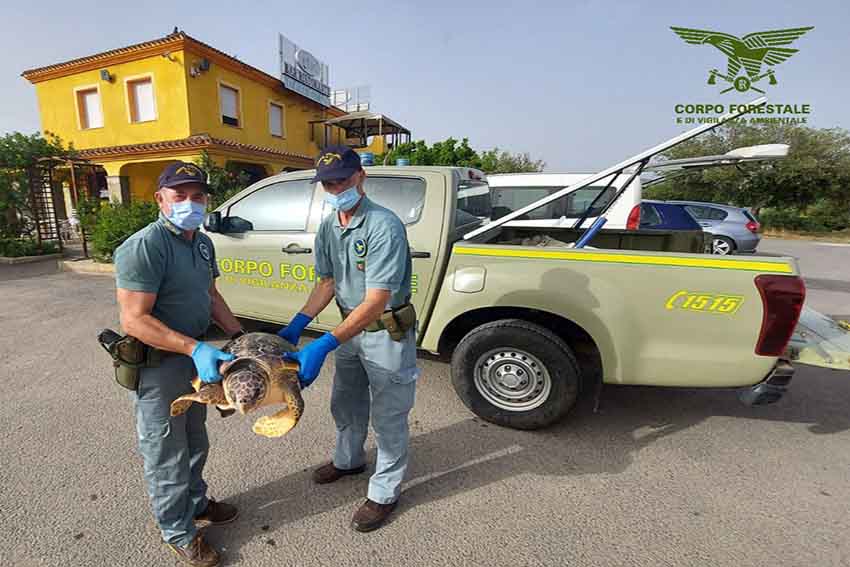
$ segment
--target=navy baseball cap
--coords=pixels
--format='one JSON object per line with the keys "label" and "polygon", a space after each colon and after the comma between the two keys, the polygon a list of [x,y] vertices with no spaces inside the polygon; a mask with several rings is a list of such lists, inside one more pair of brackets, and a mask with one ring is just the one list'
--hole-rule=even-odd
{"label": "navy baseball cap", "polygon": [[158,179],[158,186],[172,188],[189,183],[197,183],[201,185],[205,191],[209,192],[209,187],[207,183],[207,175],[201,168],[192,163],[178,161],[166,167],[160,175]]}
{"label": "navy baseball cap", "polygon": [[346,179],[362,169],[361,160],[360,155],[350,148],[343,145],[331,145],[324,148],[317,159],[316,164],[316,173],[311,182],[315,182],[339,179]]}

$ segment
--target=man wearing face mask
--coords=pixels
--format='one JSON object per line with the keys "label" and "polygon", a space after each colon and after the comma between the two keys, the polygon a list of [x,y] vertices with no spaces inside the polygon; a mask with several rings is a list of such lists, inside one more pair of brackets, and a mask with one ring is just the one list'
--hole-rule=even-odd
{"label": "man wearing face mask", "polygon": [[155,195],[160,210],[159,219],[133,235],[116,250],[114,258],[121,325],[126,333],[146,344],[148,365],[142,368],[134,397],[139,449],[144,461],[144,474],[153,512],[165,543],[188,565],[209,567],[219,564],[219,554],[205,542],[198,528],[232,522],[237,517],[236,507],[207,498],[207,487],[202,475],[209,447],[205,424],[207,407],[196,403],[182,416],[170,417],[170,403],[179,396],[192,391],[190,380],[197,375],[203,382],[220,381],[219,364],[233,357],[198,339],[213,321],[233,338],[242,333],[241,326],[217,290],[215,280],[219,275],[212,242],[208,236],[197,231],[205,216],[208,189],[205,173],[193,164],[178,162],[165,168],[159,178],[159,189]]}
{"label": "man wearing face mask", "polygon": [[299,377],[304,388],[315,380],[327,355],[335,350],[335,371],[330,408],[337,427],[336,449],[332,461],[314,471],[312,480],[319,484],[331,483],[347,475],[362,473],[366,469],[364,448],[370,416],[378,448],[375,472],[370,479],[367,498],[352,517],[352,527],[359,531],[371,531],[381,526],[396,506],[408,461],[408,415],[414,403],[415,383],[419,371],[416,365],[415,312],[410,304],[412,263],[405,229],[400,219],[391,211],[372,202],[364,193],[363,186],[366,176],[357,153],[344,146],[330,146],[319,155],[315,180],[322,183],[327,204],[334,210],[321,224],[315,242],[315,267],[319,280],[301,311],[279,334],[296,345],[303,330],[335,297],[343,319],[341,324],[297,352],[285,355],[300,362]]}

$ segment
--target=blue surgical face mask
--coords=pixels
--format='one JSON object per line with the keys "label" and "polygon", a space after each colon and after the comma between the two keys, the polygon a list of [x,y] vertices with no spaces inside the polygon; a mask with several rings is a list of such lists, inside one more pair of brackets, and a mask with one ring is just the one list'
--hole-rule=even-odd
{"label": "blue surgical face mask", "polygon": [[328,193],[325,194],[325,200],[327,204],[336,209],[343,211],[347,211],[353,208],[359,201],[361,196],[356,185],[355,185],[336,195]]}
{"label": "blue surgical face mask", "polygon": [[206,208],[205,204],[198,203],[188,200],[177,202],[171,203],[171,214],[166,217],[169,221],[182,230],[195,230],[202,224],[205,216]]}

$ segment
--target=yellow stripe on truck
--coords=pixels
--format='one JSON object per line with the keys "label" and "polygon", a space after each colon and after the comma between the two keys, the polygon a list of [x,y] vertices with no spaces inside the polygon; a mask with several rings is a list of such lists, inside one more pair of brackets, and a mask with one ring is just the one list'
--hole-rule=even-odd
{"label": "yellow stripe on truck", "polygon": [[759,272],[764,273],[793,274],[793,268],[786,263],[746,260],[739,260],[712,258],[695,258],[670,256],[646,255],[636,256],[623,254],[593,251],[554,251],[519,249],[500,249],[465,247],[455,247],[454,254],[493,257],[502,257],[536,259],[545,259],[587,262],[666,266],[675,267],[689,267]]}

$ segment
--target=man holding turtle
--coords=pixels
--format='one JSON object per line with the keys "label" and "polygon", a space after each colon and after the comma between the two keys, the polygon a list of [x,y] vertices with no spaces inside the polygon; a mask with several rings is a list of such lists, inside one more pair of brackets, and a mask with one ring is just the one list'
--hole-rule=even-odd
{"label": "man holding turtle", "polygon": [[204,218],[208,189],[205,173],[192,163],[177,162],[165,168],[159,178],[159,189],[155,195],[160,210],[159,219],[133,235],[116,250],[114,259],[121,324],[126,333],[145,344],[147,365],[141,369],[134,397],[139,449],[144,461],[145,478],[153,512],[165,542],[187,565],[211,567],[219,563],[219,555],[204,539],[198,528],[232,522],[238,515],[236,507],[207,498],[207,487],[202,475],[209,447],[206,429],[206,407],[197,403],[183,415],[170,417],[170,405],[177,397],[194,391],[189,381],[196,375],[204,382],[220,381],[219,364],[233,357],[198,339],[213,322],[234,338],[242,333],[241,326],[214,285],[218,273],[212,241],[198,230]]}
{"label": "man holding turtle", "polygon": [[323,183],[326,202],[334,210],[321,224],[315,240],[315,267],[319,280],[302,310],[279,334],[296,345],[303,329],[335,298],[344,321],[338,327],[305,346],[301,351],[284,355],[300,362],[299,378],[305,387],[315,380],[327,355],[336,349],[331,409],[337,428],[336,449],[332,461],[314,471],[313,480],[320,485],[335,482],[344,476],[362,473],[366,469],[364,445],[371,416],[378,449],[375,472],[370,479],[367,498],[353,516],[352,527],[359,531],[371,531],[381,526],[396,506],[408,461],[408,415],[414,403],[416,380],[420,372],[416,365],[415,312],[410,302],[412,263],[405,228],[396,214],[370,200],[362,189],[366,176],[357,153],[345,146],[328,146],[319,156],[314,180]]}

